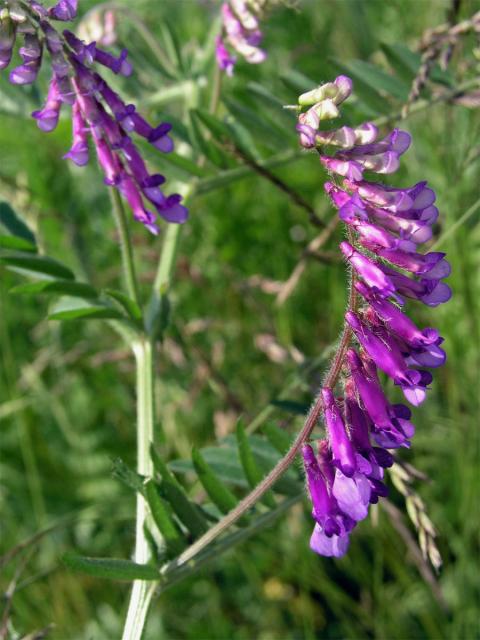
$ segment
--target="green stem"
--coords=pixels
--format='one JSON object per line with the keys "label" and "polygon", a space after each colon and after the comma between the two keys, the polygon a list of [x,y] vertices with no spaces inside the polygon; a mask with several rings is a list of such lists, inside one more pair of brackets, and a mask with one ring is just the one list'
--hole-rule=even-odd
{"label": "green stem", "polygon": [[[150,446],[153,440],[154,407],[152,345],[150,339],[145,336],[132,344],[136,362],[137,382],[137,471],[141,476],[151,477],[153,473],[153,467],[150,455]],[[146,619],[147,612],[157,584],[136,579],[133,584],[129,606],[122,640],[140,640]],[[136,539],[134,557],[135,563],[146,564],[150,559],[150,550],[144,528],[150,516],[148,506],[142,495],[137,493],[136,520]]]}
{"label": "green stem", "polygon": [[112,211],[120,238],[120,245],[125,282],[128,294],[137,304],[140,304],[138,288],[134,262],[132,246],[125,210],[120,195],[116,189],[111,189],[112,199]]}

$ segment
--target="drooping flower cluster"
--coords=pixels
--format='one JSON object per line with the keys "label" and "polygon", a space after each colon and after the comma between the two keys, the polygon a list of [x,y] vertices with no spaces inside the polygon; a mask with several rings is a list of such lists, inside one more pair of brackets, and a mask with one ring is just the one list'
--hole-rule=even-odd
{"label": "drooping flower cluster", "polygon": [[[377,127],[369,122],[354,128],[346,126],[326,131],[320,131],[320,122],[340,116],[338,107],[352,92],[352,81],[341,75],[337,79],[299,97],[299,106],[307,110],[299,115],[297,127],[303,148],[318,150],[321,162],[332,177],[324,186],[341,219],[348,226],[350,242],[343,241],[339,247],[351,268],[356,301],[345,315],[348,336],[351,330],[358,347],[346,349],[343,359],[343,394],[336,398],[331,387],[322,389],[322,402],[327,438],[319,442],[318,454],[306,443],[303,448],[304,463],[315,523],[310,545],[313,550],[325,556],[342,556],[348,548],[349,534],[356,524],[367,516],[368,505],[387,495],[387,489],[383,481],[384,469],[394,464],[390,449],[408,447],[415,430],[408,405],[389,403],[379,379],[379,370],[399,386],[408,402],[416,407],[425,400],[432,375],[427,369],[441,366],[447,357],[440,345],[443,341],[436,328],[419,329],[403,310],[406,298],[416,299],[432,307],[447,301],[452,293],[443,280],[451,271],[443,252],[419,253],[418,247],[432,237],[432,226],[438,218],[434,191],[424,181],[408,188],[395,188],[367,179],[365,173],[389,174],[397,171],[400,156],[408,149],[411,139],[407,132],[396,129],[379,141]],[[338,147],[332,156],[326,153],[325,147]]]}
{"label": "drooping flower cluster", "polygon": [[221,6],[222,22],[222,34],[216,38],[216,57],[219,68],[226,71],[227,75],[232,75],[236,60],[236,56],[231,53],[231,48],[243,57],[248,63],[257,64],[265,61],[266,53],[260,47],[263,35],[259,27],[259,18],[266,3],[265,0],[230,0]]}
{"label": "drooping flower cluster", "polygon": [[61,0],[48,9],[36,0],[20,3],[13,0],[5,0],[5,7],[0,14],[0,70],[9,67],[17,37],[23,38],[23,45],[18,50],[23,63],[10,71],[10,83],[23,85],[35,82],[41,66],[45,49],[49,56],[52,73],[46,100],[42,108],[32,113],[41,131],[50,132],[56,128],[63,105],[70,106],[72,115],[73,145],[65,156],[78,166],[87,165],[89,158],[89,139],[93,142],[99,164],[105,176],[105,183],[117,189],[129,204],[135,219],[141,222],[153,233],[158,233],[157,214],[167,222],[182,223],[187,219],[188,211],[181,203],[181,196],[177,194],[166,196],[159,187],[166,181],[163,175],[150,173],[137,147],[131,139],[132,132],[144,138],[158,150],[167,153],[173,149],[173,143],[169,135],[172,126],[165,122],[153,128],[137,111],[134,105],[126,104],[95,69],[95,64],[105,67],[113,73],[129,77],[133,70],[127,59],[127,49],[122,50],[118,58],[98,47],[95,42],[86,43],[67,30],[60,34],[52,25],[51,21],[69,21],[76,17],[78,0]]}

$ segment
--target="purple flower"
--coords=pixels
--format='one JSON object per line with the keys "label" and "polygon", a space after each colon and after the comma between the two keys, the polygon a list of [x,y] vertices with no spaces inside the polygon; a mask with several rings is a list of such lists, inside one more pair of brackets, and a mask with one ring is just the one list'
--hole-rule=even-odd
{"label": "purple flower", "polygon": [[120,74],[124,76],[130,76],[133,71],[132,65],[127,60],[128,52],[127,48],[122,50],[118,58],[116,58],[111,54],[96,47],[95,47],[93,55],[95,61],[108,68],[116,74]]}
{"label": "purple flower", "polygon": [[230,54],[228,50],[225,45],[223,38],[221,36],[217,36],[215,43],[215,51],[217,63],[220,69],[226,72],[228,76],[232,76],[234,68],[236,61],[236,57]]}
{"label": "purple flower", "polygon": [[358,454],[356,456],[356,470],[354,474],[350,476],[345,475],[341,470],[337,469],[332,489],[332,493],[336,500],[341,511],[357,522],[367,517],[370,500],[372,491],[371,484],[367,475],[373,472],[371,464],[364,458]]}
{"label": "purple flower", "polygon": [[215,50],[217,63],[220,69],[224,70],[228,75],[232,75],[236,59],[228,50],[227,45],[232,48],[244,58],[249,64],[258,64],[266,60],[266,53],[259,46],[261,42],[263,35],[259,28],[258,15],[259,11],[250,6],[243,0],[229,0],[229,2],[224,2],[221,7],[222,25],[222,35],[217,36]]}
{"label": "purple flower", "polygon": [[387,300],[375,296],[371,290],[361,282],[357,282],[355,286],[357,290],[369,303],[376,313],[385,323],[389,330],[398,336],[411,347],[417,347],[428,346],[434,344],[438,344],[441,339],[437,330],[430,328],[421,330],[414,324],[412,320],[397,307]]}
{"label": "purple flower", "polygon": [[340,248],[345,257],[352,267],[371,289],[383,297],[387,297],[395,292],[395,286],[391,279],[380,266],[378,266],[368,258],[356,250],[347,242],[341,242]]}
{"label": "purple flower", "polygon": [[58,123],[60,111],[62,104],[59,92],[56,78],[54,76],[50,82],[49,89],[44,107],[40,110],[34,111],[31,115],[37,120],[37,124],[40,129],[45,132],[49,132],[55,129]]}
{"label": "purple flower", "polygon": [[10,63],[12,57],[16,36],[16,27],[14,22],[8,17],[0,17],[0,70],[6,68]]}
{"label": "purple flower", "polygon": [[70,21],[74,19],[77,14],[77,10],[78,0],[59,0],[55,6],[49,9],[48,13],[51,18],[56,20],[63,21]]}
{"label": "purple flower", "polygon": [[390,334],[377,328],[376,333],[360,320],[358,316],[348,311],[345,317],[362,346],[376,365],[388,375],[396,384],[400,385],[409,401],[417,405],[425,399],[425,387],[431,381],[419,371],[409,369],[398,345]]}
{"label": "purple flower", "polygon": [[[302,453],[307,480],[307,484],[313,508],[312,515],[316,522],[310,541],[310,548],[321,555],[340,557],[347,552],[349,541],[349,533],[356,523],[349,516],[341,512],[335,499],[331,493],[331,487],[327,485],[327,480],[320,470],[320,466],[310,445],[306,444],[302,447]],[[329,465],[328,461],[324,459],[322,464]]]}
{"label": "purple flower", "polygon": [[73,139],[73,143],[71,148],[68,153],[62,157],[70,159],[78,166],[83,166],[87,164],[89,159],[88,138],[88,133],[89,129],[83,118],[80,106],[78,102],[75,102],[72,109]]}
{"label": "purple flower", "polygon": [[355,453],[346,432],[343,420],[331,389],[327,388],[323,388],[321,392],[323,401],[323,409],[325,421],[333,454],[333,464],[339,469],[348,477],[352,477],[356,469],[356,462]]}

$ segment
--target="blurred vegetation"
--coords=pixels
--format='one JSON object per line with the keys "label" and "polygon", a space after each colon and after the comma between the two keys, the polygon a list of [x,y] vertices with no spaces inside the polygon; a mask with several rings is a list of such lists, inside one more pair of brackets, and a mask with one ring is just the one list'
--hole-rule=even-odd
{"label": "blurred vegetation", "polygon": [[[445,564],[433,589],[414,553],[415,530],[405,515],[402,521],[412,535],[408,545],[384,510],[378,509],[355,530],[348,555],[339,562],[315,556],[307,547],[312,525],[308,504],[298,504],[268,529],[162,595],[152,608],[146,638],[224,639],[451,638],[468,640],[479,637],[478,532],[480,523],[478,460],[479,271],[480,245],[479,209],[459,225],[455,225],[479,199],[480,111],[442,100],[412,114],[401,124],[413,134],[413,143],[394,182],[406,186],[425,178],[436,191],[441,215],[436,234],[452,265],[453,301],[435,310],[411,306],[419,325],[440,327],[450,360],[437,374],[427,402],[413,414],[417,430],[413,448],[400,456],[430,477],[416,486],[439,533],[438,543]],[[132,357],[105,323],[54,323],[46,320],[47,300],[9,294],[20,277],[2,268],[0,329],[2,401],[0,405],[1,553],[49,529],[3,568],[2,593],[19,570],[10,616],[12,639],[52,625],[49,638],[108,639],[119,637],[129,586],[72,574],[60,562],[61,553],[74,548],[87,555],[129,557],[134,539],[134,495],[112,477],[112,458],[135,461],[134,373]],[[248,423],[270,405],[269,420],[296,434],[303,418],[269,404],[280,397],[308,405],[320,378],[317,370],[284,395],[285,382],[337,340],[346,299],[345,268],[336,257],[342,230],[336,229],[320,260],[308,259],[300,282],[282,306],[269,291],[286,280],[319,230],[309,223],[307,213],[268,180],[249,169],[246,178],[194,196],[190,201],[191,217],[182,232],[173,292],[171,325],[156,355],[157,440],[168,459],[189,457],[192,446],[204,447],[233,432],[239,415]],[[373,63],[396,77],[397,95],[374,94],[359,83],[359,100],[350,113],[356,120],[398,113],[410,85],[389,62],[388,45],[400,44],[414,50],[424,30],[447,20],[450,2],[401,0],[306,2],[279,4],[264,22],[267,63],[256,67],[239,62],[233,79],[224,78],[218,116],[236,124],[238,136],[256,163],[285,152],[297,154],[294,117],[281,108],[312,84],[329,80],[354,59]],[[43,91],[13,88],[0,78],[0,194],[34,227],[45,253],[60,259],[98,287],[116,286],[121,276],[107,192],[94,162],[80,171],[62,160],[70,139],[68,118],[49,136],[39,132],[27,113],[37,106]],[[190,151],[189,108],[209,108],[213,71],[211,56],[202,64],[202,49],[218,27],[218,3],[192,0],[137,0],[134,7],[123,1],[148,27],[156,43],[169,52],[174,32],[181,47],[181,78],[166,78],[153,52],[127,15],[118,19],[119,41],[128,44],[137,74],[118,85],[152,121],[168,117],[174,122],[178,154],[191,153],[204,180],[243,164],[229,146],[207,145],[211,157],[205,159],[195,143]],[[323,194],[324,172],[314,156],[299,153],[297,158],[271,170],[307,201],[325,222],[334,215]],[[161,240],[149,237],[140,225],[131,225],[145,295],[154,277]],[[457,46],[443,84],[451,89],[475,73],[471,36]],[[151,165],[182,182],[192,179],[188,172],[151,152]],[[462,2],[458,19],[472,15],[475,3]],[[404,511],[403,498],[392,488],[392,502]],[[81,12],[99,3],[83,0]]]}

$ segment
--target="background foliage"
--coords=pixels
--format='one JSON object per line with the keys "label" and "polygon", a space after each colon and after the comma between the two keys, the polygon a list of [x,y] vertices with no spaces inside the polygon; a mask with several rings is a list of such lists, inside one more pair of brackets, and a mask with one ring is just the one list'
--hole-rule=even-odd
{"label": "background foliage", "polygon": [[[478,379],[479,211],[454,226],[479,198],[479,111],[441,102],[411,114],[404,124],[415,141],[396,180],[406,186],[427,178],[437,193],[442,218],[436,233],[452,264],[453,301],[437,310],[415,308],[418,324],[439,326],[446,339],[449,364],[438,372],[428,402],[414,413],[418,430],[412,450],[401,456],[431,478],[417,487],[437,528],[444,566],[435,585],[414,553],[414,528],[409,545],[381,508],[354,533],[349,554],[339,562],[317,557],[307,549],[312,524],[306,505],[297,504],[271,527],[165,593],[152,609],[146,638],[164,638],[466,638],[478,637]],[[121,87],[153,121],[167,115],[174,122],[178,152],[193,157],[188,165],[151,154],[152,164],[183,181],[198,177],[190,218],[182,233],[174,291],[172,322],[156,355],[158,421],[157,434],[162,452],[170,459],[188,458],[193,445],[202,448],[234,432],[238,416],[248,423],[261,413],[293,435],[299,428],[303,417],[270,402],[283,398],[308,406],[322,369],[304,369],[337,339],[346,298],[344,265],[336,258],[341,229],[337,229],[319,260],[310,259],[296,289],[283,305],[276,304],[273,292],[289,277],[309,241],[320,231],[309,223],[307,213],[269,181],[245,165],[230,143],[216,145],[192,108],[208,109],[213,66],[201,50],[217,28],[218,4],[191,0],[137,0],[134,10],[174,64],[175,73],[166,72],[128,15],[119,25],[120,39],[128,43],[137,73]],[[44,320],[49,306],[45,298],[14,295],[9,290],[24,280],[2,268],[0,329],[2,402],[0,406],[2,554],[47,528],[53,528],[6,566],[1,586],[4,592],[18,567],[23,567],[12,603],[12,626],[20,635],[52,625],[49,638],[108,639],[120,634],[128,586],[72,574],[59,561],[62,552],[75,548],[88,555],[128,557],[133,543],[134,495],[111,475],[112,458],[135,464],[133,360],[107,325],[95,322],[62,324]],[[445,20],[450,2],[372,1],[310,2],[278,6],[265,23],[267,62],[256,68],[239,61],[234,79],[225,79],[218,116],[235,126],[237,147],[257,162],[278,156],[283,162],[272,170],[313,206],[322,221],[334,216],[322,192],[323,170],[314,156],[298,153],[293,116],[281,108],[317,82],[330,80],[340,70],[359,71],[358,99],[349,116],[376,118],[398,113],[416,71],[393,53],[414,48],[424,30]],[[106,189],[95,166],[77,171],[60,159],[70,143],[68,121],[47,137],[27,118],[40,94],[10,87],[0,79],[0,192],[30,223],[44,252],[62,260],[82,277],[105,289],[119,283],[118,258]],[[136,254],[145,287],[152,281],[160,243],[137,225],[133,228]],[[473,42],[467,39],[456,52],[448,73],[440,76],[440,87],[453,87],[464,79]],[[371,76],[356,60],[371,63],[396,77],[394,83]],[[459,16],[471,16],[473,3],[464,2]],[[392,487],[392,501],[403,510],[403,499]],[[96,3],[83,1],[82,13]],[[193,482],[192,496],[203,493]]]}

